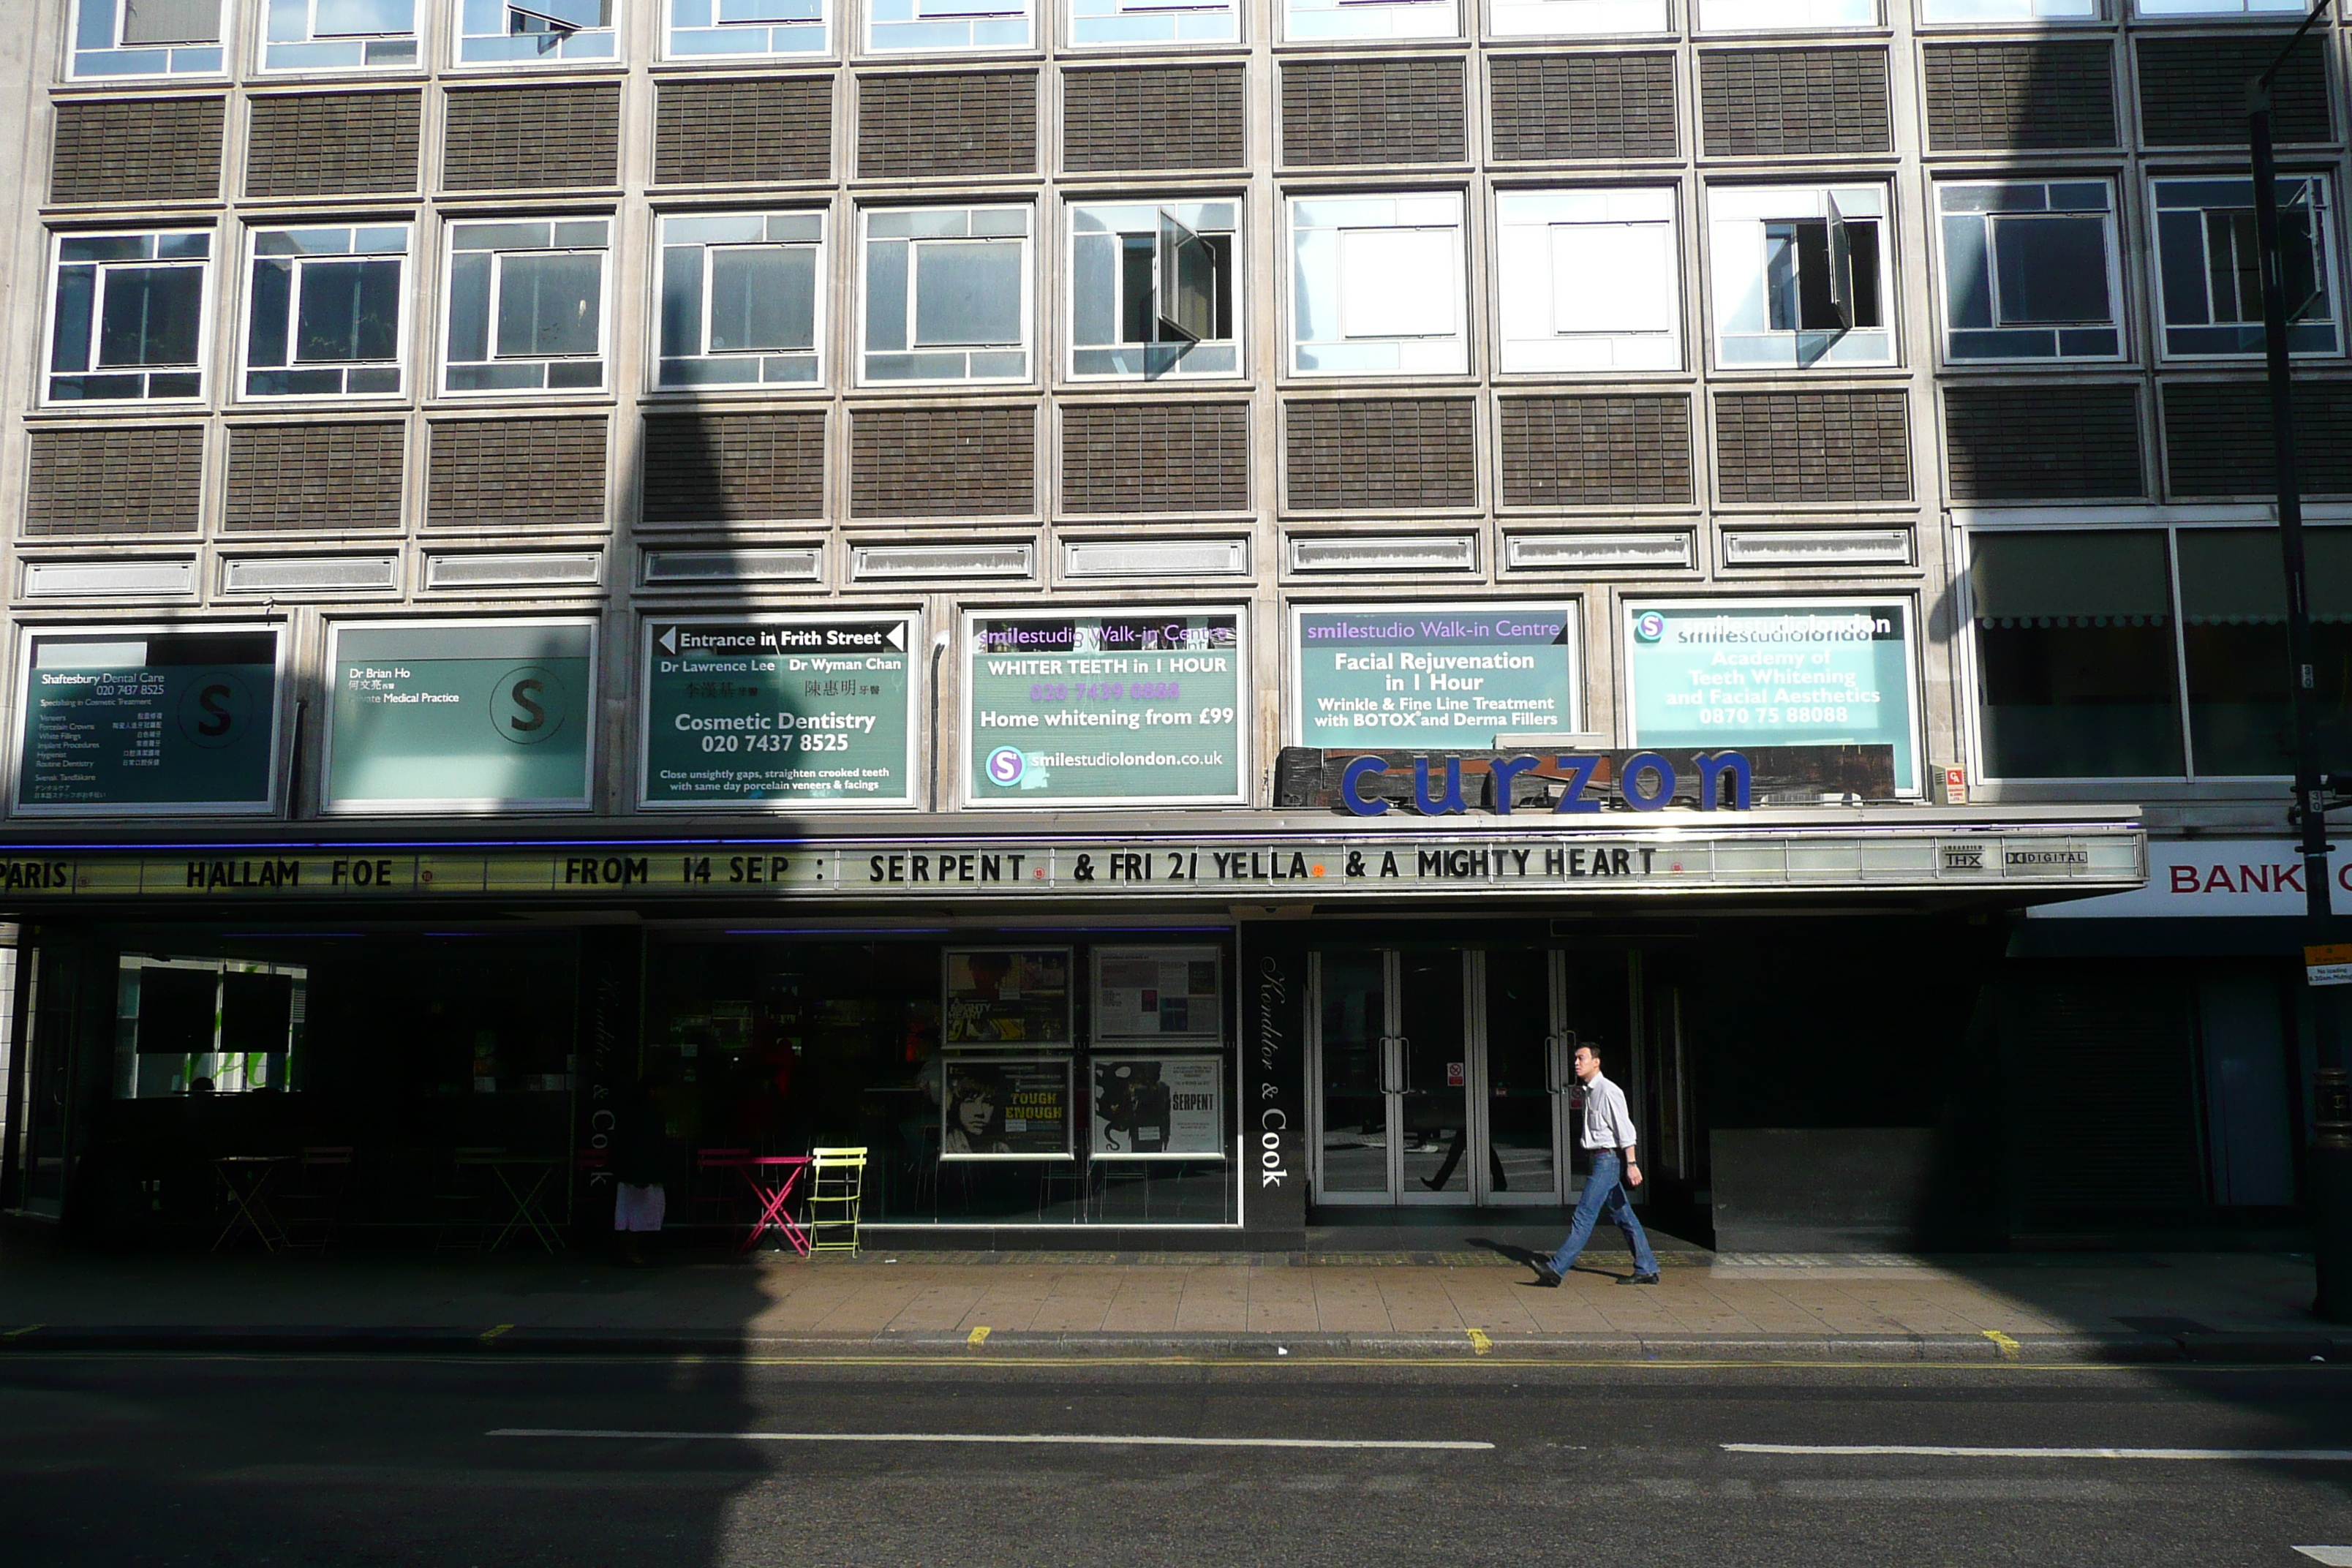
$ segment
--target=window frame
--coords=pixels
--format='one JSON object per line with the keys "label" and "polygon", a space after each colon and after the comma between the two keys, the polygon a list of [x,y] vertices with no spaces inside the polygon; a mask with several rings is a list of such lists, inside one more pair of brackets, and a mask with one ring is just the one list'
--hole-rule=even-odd
{"label": "window frame", "polygon": [[[2079,178],[2059,175],[2042,177],[1961,178],[1932,181],[1933,198],[1929,214],[1936,261],[1934,287],[1937,352],[1941,363],[1949,368],[2120,363],[2133,360],[2120,210],[2120,194],[2113,176],[2086,174]],[[1943,203],[1946,191],[2095,184],[2105,186],[2108,200],[2102,213],[2111,326],[2117,342],[2112,354],[1984,355],[1958,356],[1950,349],[1955,331],[2046,331],[2054,336],[2069,330],[2101,330],[2053,323],[2005,328],[1997,316],[1990,328],[1955,328],[1951,321],[1951,289],[1955,279],[1954,261],[1946,238],[1945,225],[1947,215]],[[2031,211],[2015,214],[1986,212],[1977,215],[1985,218],[1988,299],[1997,296],[2000,268],[1997,254],[1995,216],[2035,216]],[[2040,209],[2043,216],[2086,216],[2093,208],[2045,208]]]}
{"label": "window frame", "polygon": [[[964,204],[950,203],[863,205],[857,210],[855,386],[863,388],[983,386],[992,388],[1036,384],[1039,366],[1036,311],[1038,283],[1036,273],[1038,203],[1034,201],[980,201]],[[867,332],[872,305],[870,274],[871,224],[876,214],[961,212],[966,216],[967,232],[964,236],[884,236],[885,240],[905,239],[911,247],[924,240],[1010,239],[1013,236],[973,236],[969,233],[970,216],[983,211],[1017,211],[1024,216],[1021,245],[1021,336],[1018,345],[1024,365],[1019,376],[966,376],[949,378],[877,378],[870,374]],[[918,345],[916,321],[919,290],[917,259],[910,248],[904,306],[907,348],[879,352],[911,355],[926,352]],[[1007,352],[1004,344],[941,346],[932,353]]]}
{"label": "window frame", "polygon": [[[140,79],[187,79],[225,77],[229,74],[229,34],[234,14],[231,0],[216,0],[215,40],[143,45],[122,42],[125,18],[124,0],[75,0],[64,19],[60,79],[78,82],[110,82]],[[84,56],[104,57],[160,52],[166,61],[161,69],[111,71],[79,69],[79,62]],[[85,15],[92,6],[111,6],[113,16],[107,45],[88,48],[79,47],[80,35],[90,26]],[[181,50],[215,51],[219,58],[212,64],[176,68],[169,62],[173,51]]]}
{"label": "window frame", "polygon": [[[1843,33],[1879,29],[1886,26],[1885,0],[1859,0],[1871,13],[1865,20],[1820,20],[1741,21],[1717,25],[1707,18],[1711,0],[1690,0],[1693,36],[1717,38],[1745,35],[1778,35],[1792,33]],[[1759,5],[1776,3],[1784,5],[1806,4],[1809,0],[1714,0],[1714,4]],[[1820,6],[1832,0],[1810,0],[1811,5]]]}
{"label": "window frame", "polygon": [[[1202,5],[1194,0],[1111,0],[1113,8],[1102,16],[1081,17],[1076,7],[1086,0],[1071,0],[1064,5],[1066,46],[1074,50],[1171,50],[1233,47],[1248,42],[1248,31],[1241,0],[1220,0],[1217,4]],[[1181,17],[1190,15],[1223,15],[1230,24],[1225,35],[1215,38],[1174,37],[1153,39],[1081,39],[1078,36],[1079,23],[1129,16]]]}
{"label": "window frame", "polygon": [[[312,399],[341,403],[405,399],[413,390],[410,374],[418,278],[415,266],[418,224],[404,217],[382,223],[251,224],[247,227],[239,287],[233,402],[278,405]],[[248,363],[256,301],[255,269],[263,258],[258,247],[263,235],[341,227],[403,229],[406,237],[405,248],[395,254],[401,268],[395,357],[390,362],[334,362],[344,368],[376,367],[388,363],[399,375],[399,386],[391,392],[360,392],[257,394],[248,389],[253,367]],[[289,360],[284,371],[297,370],[292,346],[299,331],[306,257],[291,256],[294,281],[287,300]],[[341,252],[344,258],[395,259],[394,252]],[[323,253],[315,259],[333,260],[334,253]]]}
{"label": "window frame", "polygon": [[[1687,268],[1681,186],[1677,184],[1564,185],[1496,189],[1492,222],[1496,254],[1492,268],[1494,374],[1497,377],[1682,373],[1689,368]],[[1513,303],[1509,256],[1514,229],[1540,227],[1547,231],[1547,272],[1559,265],[1550,231],[1578,225],[1664,225],[1673,268],[1669,324],[1664,332],[1563,332],[1556,327],[1543,335],[1513,334],[1508,322]],[[1514,365],[1512,345],[1601,340],[1612,342],[1660,336],[1665,340],[1668,363]],[[1599,197],[1606,201],[1631,195],[1664,198],[1664,219],[1641,217],[1514,221],[1506,215],[1512,199]],[[1558,294],[1548,283],[1543,302],[1548,319],[1557,320]]]}
{"label": "window frame", "polygon": [[[1465,13],[1465,5],[1475,5],[1478,0],[1333,0],[1328,5],[1302,4],[1302,0],[1280,0],[1279,41],[1286,44],[1344,47],[1350,46],[1417,43],[1427,44],[1465,38],[1469,21]],[[1450,15],[1450,22],[1439,27],[1394,27],[1382,31],[1300,32],[1296,20],[1300,14],[1345,16],[1359,13],[1368,16],[1377,12],[1391,17]]]}
{"label": "window frame", "polygon": [[[924,4],[942,4],[944,0],[904,0],[911,11],[908,19],[883,18],[878,14],[885,0],[868,0],[860,7],[863,22],[860,33],[861,54],[898,58],[964,54],[991,55],[1032,51],[1038,47],[1041,0],[1019,0],[1017,16],[1022,26],[1018,41],[981,43],[972,29],[984,23],[1012,20],[1017,13],[1010,9],[982,13],[968,9],[928,17],[921,14]],[[948,26],[965,23],[968,34],[962,41],[908,45],[877,41],[877,26],[917,27],[929,23]],[[962,0],[965,5],[976,4],[978,0]]]}
{"label": "window frame", "polygon": [[[467,33],[465,14],[468,0],[449,0],[444,15],[447,29],[447,68],[454,72],[534,71],[551,69],[585,69],[622,68],[625,63],[621,19],[628,0],[608,0],[614,20],[604,27],[573,29],[566,37],[608,37],[612,47],[607,52],[571,54],[567,41],[553,51],[534,58],[468,59],[466,55],[468,39],[499,37],[527,37],[530,35]],[[528,8],[520,0],[488,0],[493,4]]]}
{"label": "window frame", "polygon": [[[1283,297],[1286,344],[1282,374],[1286,379],[1323,380],[1414,377],[1465,377],[1475,374],[1468,202],[1465,192],[1456,187],[1437,190],[1303,192],[1284,192]],[[1333,275],[1342,301],[1347,289],[1344,236],[1353,233],[1451,232],[1453,247],[1455,327],[1451,334],[1388,334],[1350,337],[1342,326],[1336,336],[1302,340],[1299,308],[1299,210],[1303,204],[1376,201],[1412,202],[1432,200],[1452,202],[1454,217],[1449,226],[1424,223],[1348,226],[1317,224],[1307,226],[1342,236]],[[1460,347],[1460,364],[1443,370],[1406,367],[1363,370],[1303,368],[1299,354],[1319,344],[1342,344],[1351,342],[1404,343],[1452,342]],[[1337,312],[1344,321],[1345,305],[1335,300]]]}
{"label": "window frame", "polygon": [[[2233,325],[2250,329],[2255,340],[2252,346],[2215,353],[2175,350],[2170,338],[2176,325],[2168,320],[2162,228],[2162,216],[2168,212],[2251,211],[2253,189],[2250,172],[2231,170],[2205,173],[2151,173],[2146,178],[2151,310],[2158,361],[2164,363],[2210,364],[2241,363],[2262,359],[2265,354],[2260,322],[2179,323],[2184,330]],[[2321,349],[2290,347],[2291,361],[2319,362],[2343,358],[2347,352],[2347,324],[2343,300],[2346,276],[2340,255],[2342,239],[2336,216],[2333,178],[2323,171],[2280,171],[2273,177],[2278,184],[2300,182],[2317,186],[2323,202],[2314,248],[2329,305],[2326,321],[2336,338],[2332,346]],[[2242,184],[2246,188],[2249,207],[2165,206],[2160,196],[2164,186],[2217,183]],[[2200,245],[2210,280],[2210,254],[2201,235]]]}
{"label": "window frame", "polygon": [[[189,226],[114,227],[92,229],[55,229],[49,230],[37,374],[38,389],[37,406],[83,411],[144,408],[160,405],[182,408],[206,404],[213,391],[212,368],[220,233],[215,225]],[[89,399],[55,397],[51,384],[58,374],[97,375],[108,373],[96,365],[97,338],[104,315],[106,279],[109,271],[141,267],[195,268],[201,273],[195,357],[192,367],[172,367],[166,374],[184,374],[192,368],[199,383],[192,395]],[[152,239],[180,235],[205,235],[207,250],[203,258],[159,258],[83,263],[100,268],[89,303],[90,369],[60,373],[53,368],[59,310],[58,290],[63,246],[69,240],[140,237]],[[152,367],[120,373],[152,376]]]}
{"label": "window frame", "polygon": [[702,52],[678,50],[675,36],[681,31],[751,34],[761,27],[810,26],[803,23],[722,23],[716,18],[717,0],[700,0],[713,7],[713,21],[706,26],[686,26],[675,21],[675,10],[680,0],[660,0],[659,44],[655,55],[658,61],[718,66],[739,61],[769,60],[803,61],[834,58],[837,55],[835,27],[839,14],[835,0],[811,0],[818,14],[815,24],[823,37],[814,49],[730,49]]}
{"label": "window frame", "polygon": [[[1129,199],[1073,194],[1065,199],[1062,258],[1066,285],[1063,290],[1062,324],[1065,337],[1062,374],[1072,382],[1139,384],[1190,384],[1245,380],[1251,374],[1247,356],[1246,200],[1244,195]],[[1228,229],[1198,228],[1193,233],[1228,237],[1231,336],[1193,340],[1196,344],[1231,348],[1234,362],[1233,370],[1184,371],[1181,353],[1172,365],[1162,371],[1080,371],[1076,356],[1084,350],[1102,351],[1108,345],[1080,342],[1078,333],[1080,279],[1076,254],[1082,235],[1076,220],[1079,211],[1150,206],[1167,221],[1173,208],[1226,204],[1233,208],[1234,226]],[[1155,242],[1154,306],[1156,314],[1163,321],[1160,246]],[[1122,342],[1108,346],[1111,351],[1132,346]],[[1153,339],[1154,345],[1178,340]],[[1123,236],[1132,231],[1119,229],[1109,232]]]}
{"label": "window frame", "polygon": [[[1843,184],[1731,184],[1715,181],[1706,185],[1706,321],[1711,368],[1726,374],[1811,373],[1832,374],[1851,370],[1900,368],[1904,359],[1892,181],[1880,178]],[[1727,328],[1727,272],[1735,252],[1725,229],[1732,226],[1752,226],[1757,247],[1753,277],[1758,299],[1769,323],[1768,226],[1773,223],[1851,222],[1856,218],[1872,222],[1876,229],[1878,326],[1853,326],[1832,335],[1811,359],[1804,357],[1804,340],[1828,329],[1765,327],[1759,331],[1734,332]],[[1790,349],[1786,358],[1733,359],[1726,353],[1726,343],[1733,338],[1786,340]],[[1838,343],[1861,331],[1883,335],[1886,348],[1883,356],[1837,355]],[[1843,217],[1834,205],[1842,194],[1850,197],[1865,195],[1876,201],[1877,210]],[[1797,211],[1795,204],[1800,198],[1831,209],[1831,214]],[[1724,209],[1752,205],[1768,211],[1727,216]],[[1769,205],[1759,198],[1787,198]]]}
{"label": "window frame", "polygon": [[[320,65],[273,65],[268,61],[272,47],[308,47],[322,42],[316,31],[316,12],[320,0],[299,0],[309,19],[307,35],[300,40],[272,40],[268,36],[270,8],[278,0],[258,0],[255,68],[257,74],[272,77],[289,77],[353,74],[377,75],[425,70],[425,13],[432,0],[414,0],[412,28],[405,34],[330,35],[328,42],[347,38],[362,46],[361,63]],[[415,57],[405,62],[367,63],[364,57],[368,40],[405,37],[415,42]]]}
{"label": "window frame", "polygon": [[[822,391],[830,386],[834,369],[827,350],[833,313],[829,310],[833,229],[830,208],[821,206],[727,210],[656,211],[654,215],[646,329],[645,391],[650,395],[799,394]],[[719,248],[782,248],[809,245],[815,252],[811,349],[716,353],[709,350],[711,251]],[[809,381],[673,383],[663,381],[663,303],[668,250],[691,244],[701,252],[702,282],[701,325],[703,351],[692,356],[668,356],[702,360],[758,360],[771,353],[809,353],[814,358],[815,374]],[[665,238],[671,221],[708,218],[772,218],[813,216],[819,226],[816,240],[688,241],[674,247]]]}
{"label": "window frame", "polygon": [[[569,216],[539,217],[447,217],[443,224],[438,287],[436,374],[433,396],[457,399],[580,396],[610,397],[613,394],[613,317],[614,216]],[[507,258],[515,255],[591,254],[599,256],[598,375],[595,386],[552,387],[544,383],[532,387],[456,388],[450,384],[450,370],[458,364],[582,363],[582,356],[562,355],[503,360],[496,352],[496,335]],[[451,328],[455,294],[451,281],[459,230],[471,226],[528,223],[554,225],[593,221],[605,226],[605,241],[601,247],[549,245],[543,247],[491,247],[483,252],[493,257],[491,285],[486,295],[486,342],[491,352],[485,361],[451,359]]]}

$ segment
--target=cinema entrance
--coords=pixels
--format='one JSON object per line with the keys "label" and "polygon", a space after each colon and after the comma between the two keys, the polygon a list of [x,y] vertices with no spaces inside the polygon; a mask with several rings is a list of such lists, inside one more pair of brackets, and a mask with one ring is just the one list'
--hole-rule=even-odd
{"label": "cinema entrance", "polygon": [[1327,1205],[1555,1206],[1572,1202],[1580,1185],[1570,1060],[1580,1043],[1598,1050],[1611,1077],[1626,1089],[1643,1133],[1644,1156],[1667,1173],[1682,1163],[1686,1111],[1678,990],[1640,951],[1591,951],[1546,945],[1330,947],[1308,952],[1307,1058],[1310,1096],[1311,1202]]}

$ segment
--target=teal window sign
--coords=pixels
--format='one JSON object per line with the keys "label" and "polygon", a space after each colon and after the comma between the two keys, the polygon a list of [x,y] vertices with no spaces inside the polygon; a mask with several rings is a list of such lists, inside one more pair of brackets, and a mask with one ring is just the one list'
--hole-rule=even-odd
{"label": "teal window sign", "polygon": [[844,615],[836,616],[743,617],[652,621],[646,627],[641,803],[650,808],[771,807],[781,805],[886,807],[914,805],[911,651],[919,641],[912,616]]}
{"label": "teal window sign", "polygon": [[26,816],[268,813],[273,809],[278,770],[280,632],[273,628],[224,627],[197,630],[149,628],[36,631],[27,635],[21,675],[14,810]]}
{"label": "teal window sign", "polygon": [[333,811],[513,808],[583,809],[590,804],[590,764],[594,690],[594,626],[584,619],[509,622],[418,622],[341,625],[330,630],[326,807]]}
{"label": "teal window sign", "polygon": [[1903,600],[1745,600],[1633,602],[1625,605],[1625,668],[1632,743],[1642,747],[1706,749],[1885,743],[1894,748],[1896,788],[1905,793],[1917,791],[1913,615]]}
{"label": "teal window sign", "polygon": [[1247,800],[1245,691],[1248,666],[1239,611],[1171,609],[1094,613],[974,614],[966,616],[964,738],[968,800],[971,805],[1013,807],[1129,804],[1240,805]]}
{"label": "teal window sign", "polygon": [[1298,744],[1319,749],[1488,750],[1501,733],[1563,734],[1579,728],[1577,616],[1571,605],[1490,603],[1314,607],[1293,612],[1293,730]]}

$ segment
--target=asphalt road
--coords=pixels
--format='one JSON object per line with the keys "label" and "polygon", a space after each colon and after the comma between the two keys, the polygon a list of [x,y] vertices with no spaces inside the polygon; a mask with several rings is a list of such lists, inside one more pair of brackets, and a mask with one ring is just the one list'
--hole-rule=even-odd
{"label": "asphalt road", "polygon": [[[135,1564],[561,1564],[567,1568],[933,1564],[1131,1568],[1349,1564],[2309,1564],[2297,1545],[2352,1547],[2352,1369],[2189,1370],[1613,1368],[1379,1365],[975,1365],[986,1352],[957,1361],[824,1367],[610,1360],[10,1356],[0,1362],[0,1561],[12,1568]],[[1747,1452],[1725,1445],[2343,1450],[2344,1460]],[[1265,1438],[1431,1447],[1250,1446]],[[835,1434],[915,1435],[919,1441],[838,1442]],[[1102,1436],[1221,1440],[1112,1446]],[[941,1442],[1040,1433],[1060,1441]],[[744,1433],[813,1435],[816,1440],[743,1440]]]}

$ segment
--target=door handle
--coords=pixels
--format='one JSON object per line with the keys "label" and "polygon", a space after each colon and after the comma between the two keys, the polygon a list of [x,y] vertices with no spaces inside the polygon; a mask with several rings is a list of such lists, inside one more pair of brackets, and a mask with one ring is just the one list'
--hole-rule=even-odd
{"label": "door handle", "polygon": [[1570,1075],[1568,1069],[1568,1061],[1578,1043],[1574,1031],[1558,1031],[1546,1036],[1546,1089],[1549,1093],[1558,1095],[1568,1092]]}
{"label": "door handle", "polygon": [[1398,1047],[1402,1041],[1400,1037],[1385,1036],[1378,1037],[1380,1050],[1380,1091],[1384,1095],[1392,1095],[1401,1092],[1398,1081]]}

